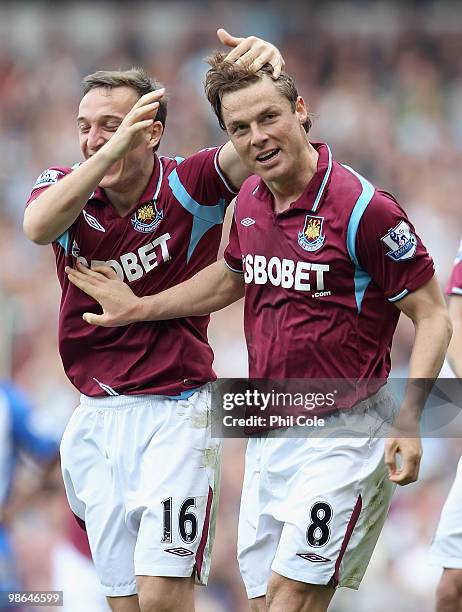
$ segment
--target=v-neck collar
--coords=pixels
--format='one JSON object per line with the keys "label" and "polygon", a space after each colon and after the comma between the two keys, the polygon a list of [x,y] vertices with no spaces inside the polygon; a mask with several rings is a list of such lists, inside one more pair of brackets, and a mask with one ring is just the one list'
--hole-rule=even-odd
{"label": "v-neck collar", "polygon": [[[295,200],[291,204],[286,210],[278,214],[283,214],[294,209],[310,210],[312,212],[318,211],[323,201],[332,170],[332,155],[329,146],[323,143],[311,143],[318,153],[317,169],[315,173],[300,196]],[[252,193],[254,197],[260,200],[268,200],[272,201],[273,196],[270,190],[261,177]]]}
{"label": "v-neck collar", "polygon": [[[154,154],[154,165],[152,174],[146,187],[139,200],[124,217],[130,216],[133,211],[141,205],[148,202],[157,201],[162,184],[163,176],[164,173],[162,163],[156,154]],[[112,205],[103,188],[98,186],[95,190],[90,199],[96,200],[102,203]],[[117,211],[113,210],[118,214]]]}

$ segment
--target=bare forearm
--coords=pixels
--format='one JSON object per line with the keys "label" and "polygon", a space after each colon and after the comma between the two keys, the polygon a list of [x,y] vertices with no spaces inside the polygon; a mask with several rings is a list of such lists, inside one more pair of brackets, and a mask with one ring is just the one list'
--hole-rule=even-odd
{"label": "bare forearm", "polygon": [[454,325],[454,331],[453,336],[451,342],[449,346],[447,355],[449,363],[453,371],[458,378],[462,378],[462,323],[458,323]]}
{"label": "bare forearm", "polygon": [[238,155],[231,141],[229,141],[221,148],[219,156],[219,164],[228,179],[231,183],[231,186],[236,189],[240,188],[245,180],[250,175],[250,171],[245,167]]}
{"label": "bare forearm", "polygon": [[[422,411],[433,384],[440,371],[452,332],[451,322],[436,278],[434,275],[426,284],[397,303],[398,308],[414,322],[415,336],[410,362],[408,380],[404,400],[390,430],[385,449],[385,459],[391,480],[400,485],[405,485],[417,480],[422,452],[420,437],[420,420]],[[402,464],[400,468],[396,460],[397,455],[401,456]]]}
{"label": "bare forearm", "polygon": [[404,402],[413,416],[419,418],[424,405],[433,383],[438,376],[444,361],[445,355],[452,334],[451,324],[445,310],[430,317],[422,319],[415,324],[415,339],[410,361],[408,378],[409,382]]}
{"label": "bare forearm", "polygon": [[80,213],[93,192],[102,179],[113,162],[103,149],[101,150],[65,177],[44,191],[37,199],[30,203],[25,212],[23,228],[26,235],[30,240],[38,244],[48,244],[57,238],[70,227]]}
{"label": "bare forearm", "polygon": [[449,303],[449,311],[453,325],[453,334],[450,345],[449,345],[447,357],[453,371],[458,378],[462,378],[462,296],[458,295],[451,295]]}
{"label": "bare forearm", "polygon": [[244,294],[244,285],[242,275],[230,271],[226,266],[223,261],[219,261],[206,268],[187,281],[156,295],[140,298],[139,307],[136,317],[136,321],[149,320],[162,320],[205,315],[219,310],[240,299]]}
{"label": "bare forearm", "polygon": [[415,324],[415,339],[410,361],[409,372],[409,378],[426,378],[433,379],[437,378],[442,366],[452,333],[452,328],[448,317],[445,311],[424,319]]}
{"label": "bare forearm", "polygon": [[[420,437],[420,420],[422,411],[433,384],[434,379],[438,376],[451,335],[451,324],[443,304],[437,306],[432,314],[414,319],[416,334],[410,364],[408,381],[404,400],[389,432],[389,436],[385,448],[385,459],[389,472],[390,480],[400,485],[404,485],[417,481],[422,453],[422,447]],[[397,455],[401,455],[401,467],[396,460]]]}

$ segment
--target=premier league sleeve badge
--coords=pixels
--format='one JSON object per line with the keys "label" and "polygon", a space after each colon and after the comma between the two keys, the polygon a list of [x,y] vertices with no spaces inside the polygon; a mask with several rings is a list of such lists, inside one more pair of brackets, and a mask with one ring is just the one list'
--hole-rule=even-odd
{"label": "premier league sleeve badge", "polygon": [[381,239],[390,250],[385,254],[395,261],[402,261],[412,258],[416,252],[417,242],[415,235],[411,231],[409,225],[404,221],[400,221],[396,226],[388,231]]}

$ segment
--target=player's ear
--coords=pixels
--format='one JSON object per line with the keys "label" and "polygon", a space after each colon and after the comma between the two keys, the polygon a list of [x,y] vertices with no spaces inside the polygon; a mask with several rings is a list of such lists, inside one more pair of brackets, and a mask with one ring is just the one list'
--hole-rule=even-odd
{"label": "player's ear", "polygon": [[154,148],[160,141],[163,134],[164,128],[160,121],[155,121],[152,126],[149,136],[148,144],[148,148]]}
{"label": "player's ear", "polygon": [[308,117],[308,112],[304,99],[300,96],[297,97],[295,108],[295,112],[301,125],[303,125],[306,121]]}

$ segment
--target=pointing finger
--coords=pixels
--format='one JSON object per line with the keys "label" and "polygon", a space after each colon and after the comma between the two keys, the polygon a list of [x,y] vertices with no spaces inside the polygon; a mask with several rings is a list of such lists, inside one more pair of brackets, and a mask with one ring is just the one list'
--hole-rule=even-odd
{"label": "pointing finger", "polygon": [[236,47],[239,43],[243,41],[243,38],[234,37],[230,34],[223,28],[219,28],[217,31],[217,35],[221,43],[229,47]]}

